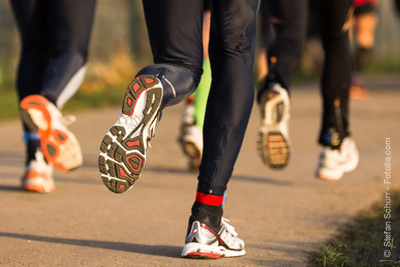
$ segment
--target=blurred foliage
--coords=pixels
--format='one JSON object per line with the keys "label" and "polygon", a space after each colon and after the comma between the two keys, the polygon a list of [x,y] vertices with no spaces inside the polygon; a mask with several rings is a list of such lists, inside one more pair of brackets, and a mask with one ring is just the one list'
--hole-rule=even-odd
{"label": "blurred foliage", "polygon": [[[75,98],[96,93],[100,95],[108,95],[110,90],[120,90],[128,84],[140,67],[152,63],[152,58],[142,8],[141,0],[98,0],[95,21],[91,39],[88,69],[85,81]],[[376,34],[376,44],[370,66],[368,69],[370,73],[391,72],[398,72],[400,68],[400,20],[395,14],[391,1],[382,1],[379,10],[379,23]],[[9,0],[0,0],[0,93],[3,99],[7,99],[5,95],[14,95],[16,73],[20,49],[20,42],[10,5]],[[307,43],[296,77],[303,77],[307,78],[318,77],[322,64],[323,53],[320,44],[316,41]],[[7,109],[12,104],[7,103]]]}

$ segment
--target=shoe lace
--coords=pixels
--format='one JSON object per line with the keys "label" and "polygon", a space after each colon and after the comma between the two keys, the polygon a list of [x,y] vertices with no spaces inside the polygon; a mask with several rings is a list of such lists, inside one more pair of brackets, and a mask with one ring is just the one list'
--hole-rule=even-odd
{"label": "shoe lace", "polygon": [[227,230],[230,233],[237,238],[238,234],[234,229],[236,229],[231,225],[227,223],[231,220],[222,217],[221,220],[222,227],[223,225]]}

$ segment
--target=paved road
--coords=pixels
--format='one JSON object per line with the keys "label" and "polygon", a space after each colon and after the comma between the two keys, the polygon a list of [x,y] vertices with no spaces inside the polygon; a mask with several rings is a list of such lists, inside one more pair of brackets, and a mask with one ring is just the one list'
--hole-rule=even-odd
{"label": "paved road", "polygon": [[306,266],[309,252],[317,248],[336,233],[360,209],[368,206],[377,199],[382,199],[387,188],[383,183],[385,152],[385,138],[391,138],[392,166],[392,188],[399,185],[398,176],[400,172],[400,80],[388,80],[370,81],[371,97],[365,101],[353,101],[351,105],[352,130],[359,147],[361,158],[359,168],[336,183],[330,183],[316,180],[313,175],[319,151],[316,141],[319,124],[321,105],[317,85],[295,87],[292,94],[293,104],[292,110],[291,133],[294,150],[290,164],[284,171],[272,171],[263,166],[256,153],[255,139],[259,120],[258,107],[254,108],[242,150],[228,189],[228,200],[224,216],[228,217],[246,243],[247,253],[245,257],[212,261],[185,260],[179,257],[184,240],[190,208],[195,194],[196,174],[186,171],[187,163],[176,141],[180,115],[183,105],[178,105],[165,111],[150,150],[145,172],[135,187],[130,191],[121,195],[113,194],[102,185],[96,163],[99,144],[105,132],[118,116],[119,108],[113,108],[75,113],[79,121],[71,127],[83,146],[85,163],[83,167],[69,174],[56,172],[56,192],[46,195],[22,192],[18,188],[22,171],[24,150],[20,141],[21,129],[18,121],[0,122],[0,266],[201,266]]}

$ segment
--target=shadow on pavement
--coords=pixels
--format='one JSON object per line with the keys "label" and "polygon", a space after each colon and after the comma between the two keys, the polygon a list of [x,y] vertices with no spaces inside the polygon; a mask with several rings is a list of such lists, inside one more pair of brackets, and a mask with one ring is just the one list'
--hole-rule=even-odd
{"label": "shadow on pavement", "polygon": [[65,238],[49,237],[33,235],[22,234],[14,233],[0,232],[0,237],[16,238],[20,239],[37,241],[42,242],[54,243],[77,246],[81,246],[95,248],[106,249],[137,253],[151,255],[176,258],[181,256],[180,255],[182,247],[174,246],[167,246],[157,245],[153,246],[149,245],[137,244],[120,242],[98,241],[94,240],[74,239]]}
{"label": "shadow on pavement", "polygon": [[21,191],[21,187],[17,186],[0,185],[0,191]]}

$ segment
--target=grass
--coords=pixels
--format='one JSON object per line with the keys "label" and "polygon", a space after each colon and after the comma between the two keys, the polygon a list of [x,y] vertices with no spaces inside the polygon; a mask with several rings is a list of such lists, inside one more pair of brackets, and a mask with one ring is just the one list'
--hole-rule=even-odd
{"label": "grass", "polygon": [[[122,101],[125,91],[126,85],[116,86],[115,85],[108,88],[92,92],[80,91],[69,100],[63,109],[63,111],[79,110],[97,108],[111,106],[121,105]],[[18,108],[18,98],[14,90],[7,91],[5,92],[1,92],[0,105],[0,121],[4,120],[13,119],[17,118],[19,113]]]}
{"label": "grass", "polygon": [[0,105],[0,120],[4,120],[14,118],[18,116],[18,107],[17,102],[18,104],[18,99],[16,94],[15,91],[7,91],[5,92],[1,92]]}
{"label": "grass", "polygon": [[[353,221],[346,225],[339,235],[330,241],[320,249],[310,254],[312,264],[315,266],[322,266],[326,267],[335,266],[352,267],[387,266],[400,266],[400,248],[398,242],[400,238],[400,191],[394,191],[391,195],[391,232],[392,242],[390,248],[383,245],[385,237],[384,232],[387,219],[383,217],[385,213],[385,203],[382,201],[376,203],[368,209],[360,211]],[[385,250],[390,250],[391,257],[384,257]]]}
{"label": "grass", "polygon": [[[101,61],[94,59],[90,61],[88,70],[84,82],[77,93],[69,100],[63,108],[63,111],[78,110],[96,108],[117,105],[121,105],[125,90],[127,86],[132,79],[135,72],[136,74],[139,68],[132,63],[136,61],[130,57],[127,47],[121,47],[115,50],[113,54],[108,61]],[[15,73],[8,75],[3,75],[4,79],[0,79],[0,120],[13,119],[18,117],[18,99],[15,88]],[[13,66],[16,64],[9,63]],[[7,70],[16,68],[12,67]]]}
{"label": "grass", "polygon": [[97,108],[116,105],[122,105],[122,100],[124,96],[125,90],[127,85],[121,85],[119,86],[113,86],[109,88],[93,92],[79,91],[72,99],[68,101],[63,110],[78,110],[92,108]]}

